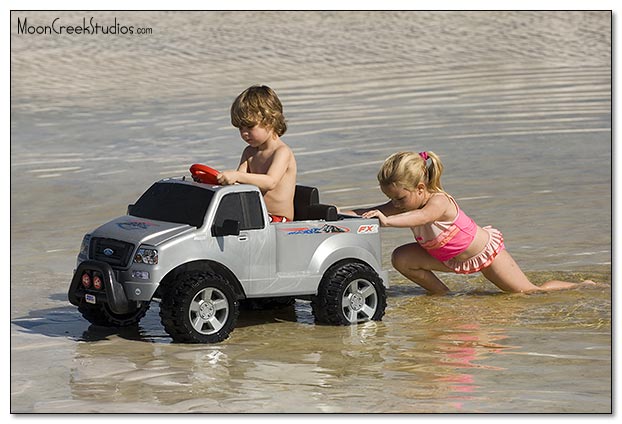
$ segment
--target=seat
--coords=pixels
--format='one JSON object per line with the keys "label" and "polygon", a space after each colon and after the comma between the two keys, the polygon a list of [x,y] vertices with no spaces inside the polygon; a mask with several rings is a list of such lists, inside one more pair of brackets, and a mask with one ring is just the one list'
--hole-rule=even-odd
{"label": "seat", "polygon": [[336,206],[332,205],[317,203],[319,204],[310,205],[307,209],[307,219],[311,220],[338,221],[338,214]]}
{"label": "seat", "polygon": [[299,185],[297,185],[295,190],[294,201],[294,221],[307,220],[316,220],[335,221],[338,219],[338,215],[336,207],[332,205],[328,205],[319,203],[319,193],[318,188]]}
{"label": "seat", "polygon": [[307,208],[312,205],[319,203],[319,192],[317,188],[300,185],[296,185],[295,189],[294,200],[294,220],[303,220],[310,219],[306,217],[307,212]]}

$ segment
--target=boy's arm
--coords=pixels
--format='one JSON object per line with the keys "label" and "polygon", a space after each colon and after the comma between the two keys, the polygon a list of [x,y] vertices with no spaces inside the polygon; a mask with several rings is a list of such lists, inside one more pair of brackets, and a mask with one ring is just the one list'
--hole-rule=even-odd
{"label": "boy's arm", "polygon": [[222,184],[235,184],[233,183],[251,184],[257,186],[263,194],[274,189],[280,183],[288,168],[291,157],[291,152],[286,148],[280,148],[275,151],[273,160],[266,174],[261,174],[249,173],[244,153],[237,171],[225,171],[218,175],[218,182]]}
{"label": "boy's arm", "polygon": [[251,154],[248,146],[243,152],[237,170],[233,171],[234,170],[223,171],[219,173],[216,177],[219,184],[224,185],[230,185],[234,184],[239,181],[237,179],[239,173],[246,173],[248,170],[248,158]]}
{"label": "boy's arm", "polygon": [[242,172],[244,173],[248,172],[248,158],[250,155],[249,150],[247,147],[243,152],[243,153],[240,159],[240,163],[237,169],[238,172]]}

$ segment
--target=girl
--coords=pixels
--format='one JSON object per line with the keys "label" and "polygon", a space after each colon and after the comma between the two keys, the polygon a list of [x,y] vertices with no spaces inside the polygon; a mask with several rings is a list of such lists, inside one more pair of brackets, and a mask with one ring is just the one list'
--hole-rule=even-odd
{"label": "girl", "polygon": [[[459,208],[453,197],[443,191],[440,180],[443,166],[438,156],[432,152],[402,152],[391,155],[384,163],[377,176],[382,191],[391,201],[371,209],[360,209],[353,211],[366,218],[377,217],[383,227],[409,227],[413,233],[416,241],[396,248],[392,255],[392,264],[402,274],[433,294],[444,294],[450,290],[432,271],[450,272],[468,274],[480,271],[490,281],[502,290],[508,292],[523,292],[566,289],[578,284],[561,281],[548,281],[539,287],[530,282],[504,247],[502,233],[491,227],[481,228]],[[586,280],[583,284],[596,284]]]}

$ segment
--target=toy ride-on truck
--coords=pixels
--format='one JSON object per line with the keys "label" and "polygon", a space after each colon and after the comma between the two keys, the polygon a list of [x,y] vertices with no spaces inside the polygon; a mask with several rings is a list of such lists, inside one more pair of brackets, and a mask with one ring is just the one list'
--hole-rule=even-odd
{"label": "toy ride-on truck", "polygon": [[180,177],[161,180],[153,184],[128,210],[128,214],[112,220],[84,236],[68,293],[69,300],[89,322],[97,325],[122,327],[136,324],[145,315],[152,299],[160,299],[160,317],[164,328],[175,342],[211,343],[225,340],[236,325],[241,300],[291,301],[296,298],[310,300],[317,323],[347,325],[370,320],[381,320],[386,306],[387,273],[381,269],[381,248],[378,220],[339,216],[334,206],[320,204],[317,188],[296,186],[294,222],[270,223],[262,195],[257,187],[243,184],[226,186],[207,184]]}

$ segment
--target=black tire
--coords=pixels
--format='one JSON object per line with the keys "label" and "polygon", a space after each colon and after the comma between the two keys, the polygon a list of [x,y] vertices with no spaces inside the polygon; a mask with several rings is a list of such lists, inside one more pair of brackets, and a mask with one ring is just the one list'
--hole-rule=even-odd
{"label": "black tire", "polygon": [[348,325],[371,320],[380,321],[384,315],[386,306],[386,291],[381,279],[378,275],[369,265],[355,262],[344,262],[334,265],[326,271],[319,285],[318,294],[314,296],[311,303],[317,323],[336,325]]}
{"label": "black tire", "polygon": [[236,324],[239,313],[239,304],[231,284],[221,276],[207,272],[195,272],[180,275],[171,285],[160,305],[160,313],[161,321],[166,331],[174,341],[186,343],[215,343],[225,340],[233,330]]}
{"label": "black tire", "polygon": [[142,302],[140,305],[135,311],[124,314],[118,314],[111,312],[107,304],[98,304],[94,305],[88,304],[83,301],[78,308],[79,311],[85,319],[95,325],[107,327],[127,327],[138,324],[138,323],[146,314],[150,306],[149,302]]}

